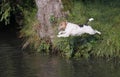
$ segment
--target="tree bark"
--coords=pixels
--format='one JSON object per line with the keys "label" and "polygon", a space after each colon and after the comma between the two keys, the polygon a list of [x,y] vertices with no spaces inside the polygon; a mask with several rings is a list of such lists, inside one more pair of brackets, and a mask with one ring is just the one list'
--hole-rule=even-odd
{"label": "tree bark", "polygon": [[54,37],[54,31],[52,25],[50,21],[51,16],[54,16],[55,18],[59,18],[64,16],[64,13],[62,11],[63,8],[61,0],[35,0],[36,2],[37,7],[38,9],[37,13],[37,17],[40,23],[40,26],[38,32],[41,38],[46,38],[47,37],[51,39],[51,41]]}

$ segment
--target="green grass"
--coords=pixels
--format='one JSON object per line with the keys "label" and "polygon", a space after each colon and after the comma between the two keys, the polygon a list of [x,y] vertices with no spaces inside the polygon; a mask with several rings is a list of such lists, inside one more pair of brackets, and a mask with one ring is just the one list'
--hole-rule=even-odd
{"label": "green grass", "polygon": [[27,47],[28,44],[31,48],[35,48],[35,49],[40,45],[38,44],[40,41],[40,39],[35,29],[36,26],[37,28],[38,22],[36,18],[35,19],[36,11],[38,10],[34,9],[30,10],[32,11],[24,10],[23,11],[24,17],[23,22],[24,24],[22,25],[24,25],[21,30],[20,32],[20,36],[18,37],[22,37],[24,40],[23,44],[23,48]]}
{"label": "green grass", "polygon": [[67,20],[74,22],[75,23],[81,24],[79,23],[84,23],[88,18],[93,17],[95,20],[89,24],[92,26],[92,27],[100,31],[101,31],[102,35],[100,36],[100,40],[95,40],[96,44],[93,44],[89,42],[87,43],[90,43],[92,47],[92,49],[90,53],[88,53],[96,56],[98,56],[113,57],[120,56],[120,30],[119,32],[120,24],[120,7],[119,2],[120,2],[119,0],[113,1],[110,0],[107,2],[104,1],[106,0],[103,0],[104,2],[94,2],[83,4],[85,3],[79,2],[79,1],[74,4],[75,8],[74,6],[72,13],[73,11],[73,15]]}
{"label": "green grass", "polygon": [[39,35],[38,29],[39,29],[40,24],[35,16],[36,16],[37,10],[35,8],[31,8],[31,10],[25,10],[27,9],[22,10],[24,15],[23,24],[24,22],[22,29],[20,31],[20,36],[18,37],[23,38],[24,43],[23,41],[23,48],[22,46],[23,49],[27,47],[28,47],[36,51],[36,52],[49,53],[50,44],[49,41],[41,39]]}
{"label": "green grass", "polygon": [[[63,46],[67,47],[65,48],[59,48],[64,50],[62,51],[69,53],[70,55],[72,54],[71,51],[75,53],[74,57],[90,57],[92,55],[98,57],[108,57],[106,58],[113,57],[120,57],[120,29],[119,31],[120,25],[120,9],[119,0],[114,1],[110,0],[108,2],[104,0],[103,1],[103,2],[98,1],[92,2],[84,3],[80,1],[74,3],[74,8],[72,10],[72,14],[68,17],[68,21],[79,24],[84,24],[87,19],[91,17],[93,17],[95,20],[89,24],[93,27],[93,28],[98,30],[102,33],[101,36],[95,35],[94,36],[84,35],[81,37],[74,37],[74,41],[73,39],[72,42],[77,42],[76,44],[72,44],[68,43],[68,46],[66,46],[66,41],[65,42],[65,46],[63,43],[62,46],[65,47]],[[67,38],[67,42],[68,42],[70,42],[71,40],[68,41]],[[69,47],[73,46],[72,47],[72,48]],[[82,40],[83,39],[85,40]]]}
{"label": "green grass", "polygon": [[[92,35],[85,34],[81,36],[75,37],[61,38],[57,38],[55,39],[52,47],[53,47],[58,50],[59,50],[60,54],[61,55],[68,58],[73,57],[77,58],[81,57],[88,58],[92,56],[99,57],[108,57],[106,58],[113,57],[120,57],[120,19],[120,4],[119,6],[120,0],[114,0],[116,1],[110,0],[109,1],[103,0],[101,2],[98,0],[99,1],[89,2],[91,1],[84,3],[80,1],[74,1],[74,6],[71,11],[73,11],[72,12],[67,19],[69,21],[78,24],[83,24],[87,21],[86,20],[92,17],[95,19],[94,21],[89,23],[94,29],[96,29],[102,33],[101,35]],[[49,52],[50,44],[42,40],[42,42],[34,29],[35,25],[38,24],[38,20],[37,22],[35,17],[34,19],[35,13],[36,15],[36,10],[34,10],[31,12],[27,11],[23,14],[25,14],[25,25],[21,31],[21,36],[22,36],[27,39],[26,40],[25,46],[28,42],[30,44],[33,49],[34,47],[37,51],[41,52],[42,51]]]}

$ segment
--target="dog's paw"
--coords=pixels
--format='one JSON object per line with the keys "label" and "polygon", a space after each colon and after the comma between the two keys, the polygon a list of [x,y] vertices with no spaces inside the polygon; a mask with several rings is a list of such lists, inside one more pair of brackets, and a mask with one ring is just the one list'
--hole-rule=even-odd
{"label": "dog's paw", "polygon": [[58,35],[63,34],[63,32],[59,32]]}
{"label": "dog's paw", "polygon": [[62,37],[59,35],[57,35],[57,37]]}
{"label": "dog's paw", "polygon": [[63,33],[59,32],[58,35],[62,34]]}

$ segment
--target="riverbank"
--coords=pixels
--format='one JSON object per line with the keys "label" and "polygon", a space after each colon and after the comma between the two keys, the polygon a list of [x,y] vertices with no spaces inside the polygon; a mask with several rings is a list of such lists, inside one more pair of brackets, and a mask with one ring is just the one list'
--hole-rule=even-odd
{"label": "riverbank", "polygon": [[87,21],[86,20],[92,17],[95,19],[93,22],[89,23],[93,28],[98,30],[102,33],[99,37],[99,35],[94,35],[92,36],[88,35],[84,35],[80,37],[75,37],[65,38],[67,39],[62,38],[63,40],[58,42],[60,49],[64,50],[63,51],[62,53],[68,55],[66,56],[71,56],[73,53],[75,57],[88,57],[92,56],[99,57],[107,57],[105,58],[114,57],[119,57],[120,53],[120,43],[119,45],[120,39],[119,41],[120,35],[119,30],[120,24],[119,20],[120,16],[119,12],[120,12],[119,0],[114,1],[110,0],[111,1],[105,1],[103,0],[103,2],[98,1],[92,2],[88,2],[90,1],[83,3],[85,2],[78,1],[74,3],[74,6],[72,10],[71,16],[69,16],[67,20],[74,23],[79,24],[83,24]]}
{"label": "riverbank", "polygon": [[[95,35],[91,36],[86,34],[80,37],[59,38],[56,38],[52,47],[53,51],[51,52],[54,52],[54,49],[60,51],[57,51],[59,54],[65,57],[69,57],[67,58],[73,57],[77,58],[82,57],[88,58],[92,56],[97,57],[104,57],[108,58],[113,57],[120,57],[120,43],[119,45],[120,39],[119,41],[120,35],[119,31],[120,25],[119,19],[120,17],[120,9],[119,0],[113,1],[112,0],[106,1],[107,0],[97,1],[92,2],[90,1],[84,2],[76,0],[75,2],[74,0],[74,6],[71,11],[72,11],[70,15],[67,18],[68,21],[78,24],[83,24],[85,23],[87,19],[93,17],[95,20],[93,22],[89,23],[93,28],[98,30],[102,33],[99,37],[99,35]],[[25,20],[24,20],[26,24],[24,25],[27,25],[23,27],[21,31],[22,36],[26,36],[25,37],[26,42],[25,45],[29,43],[31,47],[31,48],[35,48],[37,52],[41,52],[50,53],[51,51],[51,44],[49,44],[49,41],[44,41],[40,40],[40,39],[35,30],[34,31],[36,23],[38,24],[35,18],[36,10],[34,9],[35,10],[31,10],[31,12],[27,11],[25,11]],[[57,25],[56,26],[57,28]]]}

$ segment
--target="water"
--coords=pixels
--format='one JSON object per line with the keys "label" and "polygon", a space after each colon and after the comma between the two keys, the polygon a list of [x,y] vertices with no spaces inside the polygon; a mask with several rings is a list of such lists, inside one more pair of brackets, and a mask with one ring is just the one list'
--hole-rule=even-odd
{"label": "water", "polygon": [[26,53],[30,51],[26,50],[23,52],[20,48],[19,40],[10,35],[1,35],[0,40],[0,77],[120,77],[120,65],[119,60],[117,61],[105,61],[100,59],[94,60],[96,59],[86,60],[66,60],[60,57],[56,56],[47,56],[38,54],[30,53]]}

